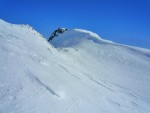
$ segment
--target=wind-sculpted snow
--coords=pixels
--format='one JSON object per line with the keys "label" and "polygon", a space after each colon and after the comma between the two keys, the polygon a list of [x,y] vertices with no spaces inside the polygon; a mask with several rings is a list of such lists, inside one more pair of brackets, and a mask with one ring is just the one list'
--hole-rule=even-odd
{"label": "wind-sculpted snow", "polygon": [[88,41],[100,44],[103,43],[113,43],[113,42],[101,39],[98,35],[90,31],[79,29],[71,29],[73,30],[68,30],[63,33],[64,34],[57,36],[59,37],[52,38],[54,39],[49,42],[55,47],[73,47],[78,46],[84,42],[87,42]]}
{"label": "wind-sculpted snow", "polygon": [[101,39],[98,35],[92,32],[80,29],[68,30],[51,41],[50,44],[44,39],[42,35],[37,32],[29,25],[16,25],[7,23],[0,19],[0,113],[150,113],[150,63],[150,50],[146,49],[122,45]]}

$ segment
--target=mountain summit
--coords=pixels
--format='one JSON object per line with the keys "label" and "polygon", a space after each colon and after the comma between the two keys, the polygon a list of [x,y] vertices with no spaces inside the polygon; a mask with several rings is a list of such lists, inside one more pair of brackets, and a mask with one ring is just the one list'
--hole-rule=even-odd
{"label": "mountain summit", "polygon": [[[56,37],[52,38],[50,36],[49,40],[51,40],[50,42],[53,46],[58,47],[64,47],[75,46],[80,44],[84,42],[91,41],[92,41],[96,43],[113,43],[110,41],[104,40],[100,38],[97,34],[87,30],[79,29],[71,29],[67,30],[69,29],[66,30],[62,29],[62,32],[57,36],[56,34]],[[54,31],[57,32],[57,31],[58,30]]]}
{"label": "mountain summit", "polygon": [[30,26],[28,25],[17,25],[8,23],[0,20],[0,113],[150,113],[150,62],[150,50],[147,49],[117,44],[110,41],[104,40],[94,33],[89,31],[78,29],[67,30],[55,37],[49,42],[39,33]]}

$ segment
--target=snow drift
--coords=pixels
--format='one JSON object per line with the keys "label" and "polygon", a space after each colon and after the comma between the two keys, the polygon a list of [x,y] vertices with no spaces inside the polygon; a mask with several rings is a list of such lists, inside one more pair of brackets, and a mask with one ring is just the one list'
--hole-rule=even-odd
{"label": "snow drift", "polygon": [[92,41],[96,43],[113,43],[110,41],[104,40],[100,38],[97,34],[90,31],[79,29],[70,29],[72,30],[68,30],[61,34],[60,34],[54,38],[54,39],[50,41],[53,46],[58,47],[68,47],[79,46],[81,44],[86,42],[87,44],[87,41]]}
{"label": "snow drift", "polygon": [[72,113],[149,113],[150,111],[150,60],[150,50],[146,49],[116,44],[110,41],[103,40],[96,34],[85,30],[77,29],[69,30],[54,38],[49,44],[43,36],[37,32],[31,27],[28,25],[18,25],[10,24],[0,19],[0,93],[0,112],[3,113]]}

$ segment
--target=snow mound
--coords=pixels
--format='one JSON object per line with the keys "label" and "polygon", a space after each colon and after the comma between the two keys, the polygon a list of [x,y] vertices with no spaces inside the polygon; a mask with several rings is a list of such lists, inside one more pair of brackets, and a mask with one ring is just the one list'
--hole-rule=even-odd
{"label": "snow mound", "polygon": [[100,38],[97,34],[87,30],[77,29],[71,29],[73,30],[68,30],[58,36],[54,38],[49,42],[55,47],[73,47],[81,45],[83,43],[93,42],[96,43],[113,43],[110,41],[104,40]]}

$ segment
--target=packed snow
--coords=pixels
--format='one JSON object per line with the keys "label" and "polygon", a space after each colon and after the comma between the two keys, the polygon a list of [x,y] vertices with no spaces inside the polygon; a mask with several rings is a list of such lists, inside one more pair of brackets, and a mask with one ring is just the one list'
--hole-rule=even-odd
{"label": "packed snow", "polygon": [[89,31],[78,29],[67,30],[62,34],[55,38],[49,43],[43,36],[28,25],[17,25],[8,23],[0,19],[0,93],[0,113],[150,113],[150,50],[148,49],[141,48],[118,44],[102,39],[96,34]]}

